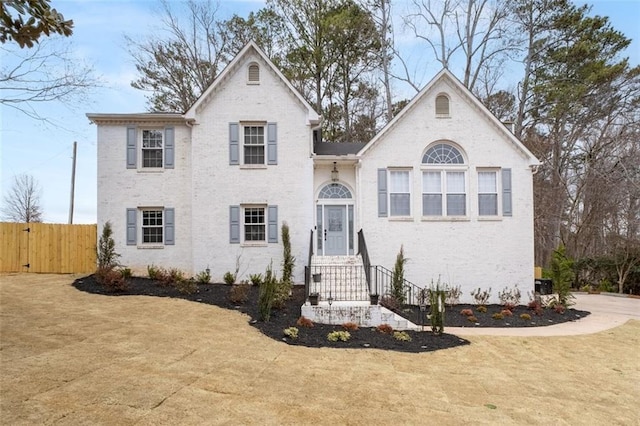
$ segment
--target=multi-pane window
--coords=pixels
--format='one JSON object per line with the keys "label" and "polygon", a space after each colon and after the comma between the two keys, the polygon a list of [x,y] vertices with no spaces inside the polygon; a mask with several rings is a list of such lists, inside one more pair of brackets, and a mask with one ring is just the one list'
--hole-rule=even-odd
{"label": "multi-pane window", "polygon": [[264,126],[244,126],[244,164],[265,164],[265,145]]}
{"label": "multi-pane window", "polygon": [[390,171],[389,202],[390,200],[390,216],[410,216],[410,175],[409,171]]}
{"label": "multi-pane window", "polygon": [[142,130],[142,167],[149,168],[159,168],[163,167],[163,134],[162,130]]}
{"label": "multi-pane window", "polygon": [[265,207],[244,207],[244,237],[245,241],[265,241],[266,230],[265,219]]}
{"label": "multi-pane window", "polygon": [[143,243],[163,243],[163,210],[142,210],[142,239]]}
{"label": "multi-pane window", "polygon": [[422,192],[423,216],[463,216],[467,215],[466,204],[466,169],[463,156],[459,149],[447,143],[439,143],[430,147],[425,153],[422,160],[423,166],[423,187]]}
{"label": "multi-pane window", "polygon": [[482,171],[478,173],[478,209],[480,216],[494,216],[498,215],[498,199],[497,176],[497,172],[493,171]]}

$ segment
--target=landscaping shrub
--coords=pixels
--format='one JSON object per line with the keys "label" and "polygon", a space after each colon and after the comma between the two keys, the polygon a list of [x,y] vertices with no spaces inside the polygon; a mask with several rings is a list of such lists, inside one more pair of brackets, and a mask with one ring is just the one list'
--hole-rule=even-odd
{"label": "landscaping shrub", "polygon": [[211,279],[211,275],[209,270],[208,269],[198,273],[195,278],[195,281],[199,284],[209,284]]}
{"label": "landscaping shrub", "polygon": [[498,320],[502,320],[504,317],[505,316],[501,313],[494,313],[492,316],[493,319]]}
{"label": "landscaping shrub", "polygon": [[275,296],[278,281],[274,273],[273,275],[271,264],[265,272],[265,277],[259,289],[258,307],[259,311],[260,321],[269,322],[272,307]]}
{"label": "landscaping shrub", "polygon": [[330,332],[327,336],[327,339],[332,342],[342,341],[345,342],[349,340],[351,336],[349,332],[347,331],[332,331],[334,332]]}
{"label": "landscaping shrub", "polygon": [[513,315],[513,312],[511,310],[507,309],[503,309],[501,312],[501,313],[503,316],[504,317],[508,317]]}
{"label": "landscaping shrub", "polygon": [[297,339],[299,331],[298,328],[294,327],[289,327],[285,329],[284,330],[284,335],[288,337],[293,339]]}
{"label": "landscaping shrub", "polygon": [[401,341],[404,341],[409,342],[412,340],[410,336],[407,332],[403,331],[394,331],[393,334],[394,339]]}
{"label": "landscaping shrub", "polygon": [[224,274],[223,278],[224,282],[229,285],[231,285],[235,284],[237,276],[235,274],[228,271]]}
{"label": "landscaping shrub", "polygon": [[303,316],[302,316],[297,320],[296,324],[300,327],[303,327],[310,328],[314,327],[314,325],[313,321]]}
{"label": "landscaping shrub", "polygon": [[530,319],[531,321],[531,317],[530,315],[526,313],[522,313],[520,316],[521,319],[529,321]]}
{"label": "landscaping shrub", "polygon": [[432,282],[432,287],[429,294],[430,298],[430,312],[431,328],[433,333],[439,335],[444,332],[445,301],[445,291],[440,288],[439,281],[434,288]]}
{"label": "landscaping shrub", "polygon": [[453,286],[449,287],[447,284],[445,292],[445,302],[448,306],[452,306],[457,305],[462,294],[461,287],[462,286]]}
{"label": "landscaping shrub", "polygon": [[516,284],[513,288],[505,287],[502,291],[498,292],[498,297],[501,304],[511,310],[513,307],[517,306],[520,302],[521,297],[521,293]]}
{"label": "landscaping shrub", "polygon": [[342,327],[346,330],[351,331],[357,331],[359,328],[358,324],[352,322],[348,322],[343,324],[342,323]]}
{"label": "landscaping shrub", "polygon": [[263,277],[261,273],[257,273],[259,274],[250,274],[250,280],[251,284],[255,286],[259,286],[262,282],[263,281]]}
{"label": "landscaping shrub", "polygon": [[468,316],[467,319],[468,321],[476,323],[477,321],[478,323],[478,321],[477,317],[476,317],[472,315],[473,316]]}
{"label": "landscaping shrub", "polygon": [[198,292],[198,286],[195,280],[191,279],[182,279],[174,282],[173,284],[176,289],[182,294],[192,294]]}
{"label": "landscaping shrub", "polygon": [[473,316],[473,311],[470,309],[464,309],[462,310],[461,310],[460,314],[464,316]]}
{"label": "landscaping shrub", "polygon": [[131,279],[132,277],[132,272],[130,268],[120,268],[119,271],[122,276],[125,280]]}
{"label": "landscaping shrub", "polygon": [[250,285],[246,284],[235,284],[230,287],[229,293],[229,299],[232,303],[237,304],[243,304],[248,300],[249,292]]}
{"label": "landscaping shrub", "polygon": [[482,305],[476,307],[476,311],[480,313],[486,313],[487,311],[487,310],[486,306]]}
{"label": "landscaping shrub", "polygon": [[283,222],[281,229],[283,248],[282,276],[281,279],[283,285],[286,289],[288,295],[291,290],[293,283],[293,272],[295,264],[295,258],[292,254],[291,247],[289,227],[287,223]]}
{"label": "landscaping shrub", "polygon": [[377,331],[386,334],[391,334],[393,331],[393,327],[388,324],[381,324],[376,327]]}
{"label": "landscaping shrub", "polygon": [[400,306],[406,302],[405,298],[404,283],[404,267],[408,259],[405,258],[404,255],[403,247],[402,244],[400,250],[396,258],[396,261],[394,267],[391,286],[391,294],[395,299]]}
{"label": "landscaping shrub", "polygon": [[471,292],[471,294],[474,298],[477,305],[483,306],[486,305],[490,297],[492,289],[490,287],[489,289],[484,291],[479,288],[478,289]]}
{"label": "landscaping shrub", "polygon": [[98,268],[96,272],[96,281],[103,286],[107,290],[111,292],[126,291],[128,288],[128,284],[121,272],[109,266],[104,266]]}
{"label": "landscaping shrub", "polygon": [[115,242],[112,237],[113,232],[109,220],[104,225],[98,244],[97,251],[98,268],[113,268],[119,265],[118,264],[117,259],[121,256],[115,250]]}
{"label": "landscaping shrub", "polygon": [[565,308],[573,304],[572,299],[574,299],[570,292],[571,290],[571,284],[574,277],[574,273],[573,268],[574,262],[568,256],[567,258],[565,246],[561,244],[552,254],[550,273],[553,285],[553,290],[557,295],[557,301]]}
{"label": "landscaping shrub", "polygon": [[162,273],[161,268],[157,267],[154,265],[148,265],[147,268],[147,272],[149,279],[154,280],[159,280],[160,278]]}

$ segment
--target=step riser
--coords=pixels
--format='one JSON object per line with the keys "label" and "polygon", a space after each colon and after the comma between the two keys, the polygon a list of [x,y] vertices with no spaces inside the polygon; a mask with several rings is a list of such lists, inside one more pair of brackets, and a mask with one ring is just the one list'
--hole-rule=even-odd
{"label": "step riser", "polygon": [[306,304],[301,307],[301,315],[317,323],[339,325],[350,322],[357,324],[362,327],[376,327],[382,324],[388,324],[395,330],[420,330],[421,327],[407,320],[379,305],[352,305],[344,304],[329,306],[326,302],[315,306]]}

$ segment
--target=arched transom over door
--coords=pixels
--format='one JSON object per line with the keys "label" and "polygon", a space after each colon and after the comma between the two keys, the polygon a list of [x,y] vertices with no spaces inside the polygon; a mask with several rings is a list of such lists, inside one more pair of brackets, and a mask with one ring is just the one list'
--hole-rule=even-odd
{"label": "arched transom over door", "polygon": [[344,255],[353,254],[354,248],[354,212],[353,197],[351,192],[345,185],[338,183],[331,183],[324,186],[319,192],[316,212],[317,218],[317,253],[320,255]]}

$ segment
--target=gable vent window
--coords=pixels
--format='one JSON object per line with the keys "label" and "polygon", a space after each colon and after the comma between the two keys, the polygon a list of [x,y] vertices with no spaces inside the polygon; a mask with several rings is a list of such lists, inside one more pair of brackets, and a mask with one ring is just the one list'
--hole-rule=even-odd
{"label": "gable vent window", "polygon": [[260,80],[260,69],[258,65],[254,63],[249,65],[248,70],[248,83],[251,84],[259,84]]}
{"label": "gable vent window", "polygon": [[436,109],[436,116],[441,117],[450,117],[450,108],[449,99],[446,95],[442,94],[436,97],[435,105]]}

